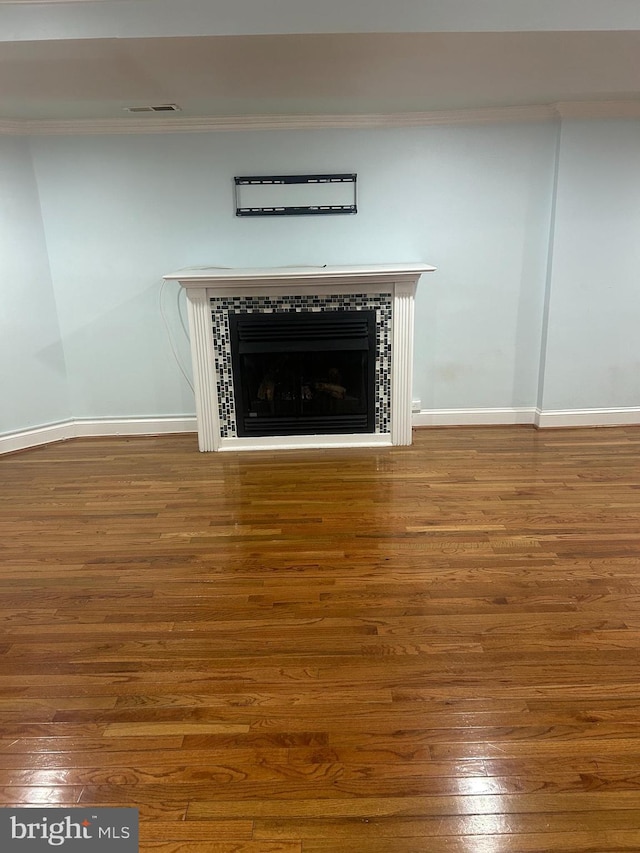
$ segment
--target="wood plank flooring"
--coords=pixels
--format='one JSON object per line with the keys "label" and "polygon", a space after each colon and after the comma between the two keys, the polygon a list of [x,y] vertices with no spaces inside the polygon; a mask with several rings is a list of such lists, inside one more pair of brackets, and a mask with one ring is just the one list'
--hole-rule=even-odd
{"label": "wood plank flooring", "polygon": [[502,427],[418,430],[411,448],[199,454],[194,436],[76,440],[0,458],[0,801],[4,805],[120,805],[140,808],[142,852],[179,853],[605,853],[640,850],[640,428],[551,431]]}

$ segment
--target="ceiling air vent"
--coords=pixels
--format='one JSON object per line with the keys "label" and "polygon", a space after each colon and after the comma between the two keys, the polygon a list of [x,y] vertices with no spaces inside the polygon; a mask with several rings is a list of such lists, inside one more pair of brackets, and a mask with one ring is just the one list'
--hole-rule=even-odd
{"label": "ceiling air vent", "polygon": [[182,110],[177,104],[161,104],[159,105],[127,106],[122,109],[130,113],[147,113],[170,112],[177,112]]}

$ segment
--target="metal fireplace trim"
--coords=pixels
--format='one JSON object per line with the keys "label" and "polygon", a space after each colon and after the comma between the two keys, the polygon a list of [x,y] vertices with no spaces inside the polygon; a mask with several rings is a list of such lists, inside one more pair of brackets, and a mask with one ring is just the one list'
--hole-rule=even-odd
{"label": "metal fireplace trim", "polygon": [[[376,402],[382,395],[378,393],[376,363],[381,361],[376,331],[383,321],[380,310],[365,308],[358,310],[310,310],[228,313],[229,320],[237,435],[243,437],[252,436],[374,433],[376,424]],[[329,354],[336,355],[335,367],[349,365],[352,381],[354,362],[361,362],[355,370],[361,395],[341,401],[330,397],[334,390],[322,391],[321,376],[308,374],[308,384],[304,385],[302,369],[312,370],[313,361],[326,359]],[[261,358],[265,359],[264,365],[275,360],[284,362],[286,380],[284,387],[272,382],[272,401],[251,397],[251,384],[246,372],[247,365]],[[287,415],[267,411],[276,408],[291,410]],[[286,397],[278,400],[278,390]],[[263,388],[264,395],[269,394],[269,388]],[[355,404],[358,411],[348,411]],[[339,411],[341,406],[346,406],[347,411]],[[291,383],[292,373],[296,381]]]}

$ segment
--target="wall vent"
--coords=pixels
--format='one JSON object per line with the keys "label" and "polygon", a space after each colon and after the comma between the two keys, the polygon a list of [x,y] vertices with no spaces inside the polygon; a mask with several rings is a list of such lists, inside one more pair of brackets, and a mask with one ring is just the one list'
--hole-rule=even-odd
{"label": "wall vent", "polygon": [[159,105],[127,106],[122,109],[130,113],[147,113],[170,112],[177,112],[182,110],[177,104],[161,104]]}

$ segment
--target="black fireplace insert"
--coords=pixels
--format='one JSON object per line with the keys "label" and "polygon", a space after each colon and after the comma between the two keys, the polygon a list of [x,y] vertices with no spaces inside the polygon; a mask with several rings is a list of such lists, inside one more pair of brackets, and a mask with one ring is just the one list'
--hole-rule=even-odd
{"label": "black fireplace insert", "polygon": [[375,431],[375,395],[376,315],[374,310],[350,311],[340,310],[243,314],[229,313],[237,434],[242,437],[251,436],[370,433]]}

